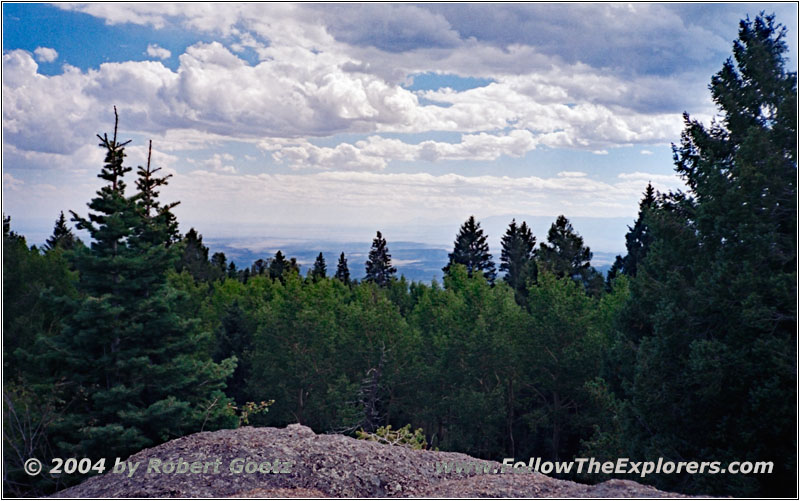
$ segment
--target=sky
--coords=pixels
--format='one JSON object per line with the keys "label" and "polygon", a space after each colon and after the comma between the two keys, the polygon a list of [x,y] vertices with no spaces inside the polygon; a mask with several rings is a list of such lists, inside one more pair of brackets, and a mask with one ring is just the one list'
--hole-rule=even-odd
{"label": "sky", "polygon": [[25,4],[3,3],[2,124],[3,213],[12,216],[12,227],[35,243],[46,239],[60,210],[87,214],[86,204],[103,182],[96,177],[104,159],[95,134],[113,131],[113,105],[119,110],[121,139],[131,139],[127,161],[132,167],[145,163],[148,139],[153,141],[153,163],[173,176],[161,199],[181,202],[175,210],[184,232],[193,226],[207,237],[253,242],[370,241],[378,229],[390,241],[420,242],[445,248],[451,245],[460,223],[471,215],[491,223],[490,242],[496,255],[502,229],[512,218],[537,220],[533,229],[540,242],[547,234],[546,220],[564,213],[595,251],[623,252],[626,224],[632,224],[643,190],[649,181],[661,192],[684,187],[674,172],[670,144],[680,142],[683,111],[708,124],[715,114],[707,84],[730,55],[740,19],[766,10],[788,27],[789,69],[796,71],[797,4],[597,3],[551,4],[248,4],[156,3]]}

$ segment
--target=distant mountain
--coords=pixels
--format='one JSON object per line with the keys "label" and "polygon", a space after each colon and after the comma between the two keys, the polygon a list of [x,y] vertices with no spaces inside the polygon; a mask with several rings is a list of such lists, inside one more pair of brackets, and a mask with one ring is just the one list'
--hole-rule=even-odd
{"label": "distant mountain", "polygon": [[[300,241],[283,239],[255,238],[234,239],[216,238],[204,238],[204,242],[210,249],[210,254],[217,252],[224,252],[229,261],[235,262],[237,268],[248,267],[258,259],[267,259],[274,256],[279,249],[289,257],[295,257],[300,265],[302,274],[305,275],[313,264],[319,252],[322,252],[327,264],[329,276],[334,273],[339,254],[345,252],[352,278],[361,279],[365,273],[365,264],[370,248],[371,242]],[[436,280],[441,283],[443,274],[442,269],[447,263],[449,249],[420,242],[399,241],[388,243],[394,266],[398,269],[398,274],[412,281],[430,282]],[[592,263],[603,274],[607,273],[617,253],[595,252]],[[499,266],[499,248],[492,253]]]}

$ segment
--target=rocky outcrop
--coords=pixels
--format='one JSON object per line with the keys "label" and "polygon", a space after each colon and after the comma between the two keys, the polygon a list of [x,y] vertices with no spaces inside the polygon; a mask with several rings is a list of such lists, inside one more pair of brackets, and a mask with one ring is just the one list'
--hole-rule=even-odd
{"label": "rocky outcrop", "polygon": [[[626,480],[613,480],[592,486],[554,479],[538,473],[507,474],[445,473],[439,465],[447,461],[469,462],[480,461],[463,454],[411,449],[355,439],[340,435],[317,435],[309,428],[299,425],[291,425],[283,429],[250,427],[193,434],[139,452],[114,468],[114,462],[109,463],[107,472],[56,494],[55,497],[373,497],[671,497],[679,496]],[[501,464],[481,461],[490,466],[489,471],[500,470]]]}

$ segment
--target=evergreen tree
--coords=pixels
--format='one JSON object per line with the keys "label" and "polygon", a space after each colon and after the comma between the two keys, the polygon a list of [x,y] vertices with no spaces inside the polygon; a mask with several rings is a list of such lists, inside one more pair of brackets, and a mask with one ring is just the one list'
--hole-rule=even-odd
{"label": "evergreen tree", "polygon": [[381,286],[387,286],[393,278],[397,270],[391,264],[391,256],[388,251],[387,243],[379,230],[376,236],[373,240],[371,249],[369,253],[368,259],[365,264],[366,270],[366,275],[363,281],[373,282]]}
{"label": "evergreen tree", "polygon": [[76,238],[66,223],[66,219],[62,210],[54,226],[53,234],[46,240],[45,249],[47,251],[51,251],[57,248],[68,250],[72,250],[75,246],[75,245],[80,243],[80,240]]}
{"label": "evergreen tree", "polygon": [[232,261],[228,264],[227,271],[227,278],[234,279],[238,277],[238,273],[237,271],[236,264]]}
{"label": "evergreen tree", "polygon": [[496,276],[495,266],[490,253],[487,238],[474,216],[470,216],[468,220],[462,225],[454,243],[454,250],[449,255],[449,262],[442,270],[447,274],[453,264],[461,264],[465,266],[470,277],[475,272],[481,272],[488,281],[492,284]]}
{"label": "evergreen tree", "polygon": [[[116,120],[113,138],[98,136],[106,153],[105,164],[99,176],[107,182],[88,205],[91,211],[88,218],[73,215],[79,229],[87,230],[92,238],[91,248],[78,248],[74,254],[80,298],[60,297],[58,301],[68,304],[71,311],[59,336],[41,341],[50,349],[42,349],[41,356],[49,361],[54,379],[62,381],[63,400],[69,404],[53,430],[62,455],[74,454],[87,457],[125,456],[140,449],[199,429],[205,420],[207,426],[219,426],[225,422],[223,387],[225,379],[234,368],[231,360],[219,365],[194,354],[204,336],[197,332],[194,322],[181,319],[174,313],[171,301],[174,294],[166,283],[166,273],[176,256],[166,245],[148,242],[143,226],[154,223],[144,220],[139,208],[140,196],[126,197],[123,176],[132,169],[123,165],[125,142],[118,142]],[[222,405],[209,412],[212,401]]]}
{"label": "evergreen tree", "polygon": [[218,280],[225,278],[227,273],[227,258],[223,252],[217,252],[212,255],[211,260],[211,264],[214,271],[214,278]]}
{"label": "evergreen tree", "polygon": [[[269,268],[269,264],[268,260],[258,259],[253,264],[250,271],[252,275],[262,275],[266,274]],[[279,252],[281,260],[283,259],[283,255]]]}
{"label": "evergreen tree", "polygon": [[797,122],[796,73],[785,71],[786,32],[770,15],[742,21],[732,55],[713,78],[709,89],[722,118],[708,127],[686,116],[680,145],[673,147],[676,169],[689,187],[688,192],[660,195],[647,221],[653,241],[631,284],[632,299],[625,316],[627,341],[638,348],[627,381],[629,409],[625,437],[631,453],[643,458],[665,456],[724,461],[746,456],[751,461],[774,461],[773,475],[741,475],[723,478],[713,475],[653,476],[658,485],[668,489],[680,484],[693,493],[796,497],[797,280],[796,273]]}
{"label": "evergreen tree", "polygon": [[337,265],[336,273],[335,273],[334,277],[346,285],[349,285],[350,281],[350,274],[346,258],[343,251],[340,255]]}
{"label": "evergreen tree", "polygon": [[529,282],[536,281],[537,271],[534,255],[536,240],[526,222],[524,222],[519,227],[513,219],[501,241],[502,245],[500,271],[505,273],[503,280],[513,288],[519,304],[524,304]]}
{"label": "evergreen tree", "polygon": [[299,273],[299,266],[295,257],[287,260],[283,253],[279,250],[273,258],[269,260],[268,271],[270,278],[279,280],[284,283],[286,274],[293,272]]}
{"label": "evergreen tree", "polygon": [[187,270],[197,281],[209,281],[215,277],[214,269],[209,261],[209,249],[203,243],[203,237],[194,228],[190,228],[181,242],[182,254],[178,267],[178,271]]}
{"label": "evergreen tree", "polygon": [[138,166],[136,185],[138,192],[138,197],[136,201],[136,207],[140,214],[141,222],[138,238],[143,240],[147,244],[170,246],[180,240],[177,219],[171,210],[180,203],[176,202],[162,205],[159,199],[159,188],[168,184],[171,174],[161,177],[155,175],[161,168],[151,168],[152,146],[152,141],[149,141],[146,167]]}
{"label": "evergreen tree", "polygon": [[592,254],[588,246],[584,245],[583,238],[575,232],[571,224],[565,216],[560,215],[550,228],[548,232],[547,243],[542,242],[536,253],[537,261],[541,268],[546,270],[559,278],[568,277],[583,285],[586,291],[594,293],[600,292],[603,286],[602,277],[590,264]]}
{"label": "evergreen tree", "polygon": [[326,278],[327,270],[325,260],[321,251],[317,257],[314,264],[313,268],[310,273],[313,281],[318,281],[322,279]]}
{"label": "evergreen tree", "polygon": [[250,399],[247,389],[247,383],[250,377],[253,335],[255,329],[252,323],[237,301],[236,300],[226,308],[216,335],[216,344],[213,355],[213,360],[218,363],[235,356],[238,364],[228,380],[228,393],[238,404],[243,404]]}

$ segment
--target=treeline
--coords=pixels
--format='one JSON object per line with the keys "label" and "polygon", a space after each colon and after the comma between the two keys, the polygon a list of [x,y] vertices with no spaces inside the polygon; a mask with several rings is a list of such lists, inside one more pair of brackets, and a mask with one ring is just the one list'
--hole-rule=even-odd
{"label": "treeline", "polygon": [[773,461],[773,473],[764,475],[652,475],[639,480],[680,492],[725,495],[794,496],[796,487],[796,154],[796,74],[784,71],[785,31],[764,15],[742,22],[733,55],[709,86],[722,118],[708,127],[689,118],[673,159],[689,190],[661,194],[647,186],[625,248],[606,279],[590,266],[591,253],[564,216],[558,217],[539,246],[526,222],[510,222],[496,266],[479,223],[470,217],[459,230],[441,285],[411,282],[397,277],[386,238],[377,233],[360,284],[352,280],[345,254],[330,269],[321,253],[306,277],[300,276],[297,262],[280,253],[239,270],[220,253],[211,255],[196,230],[179,236],[172,205],[159,202],[158,191],[168,180],[148,165],[137,169],[134,190],[125,190],[124,141],[100,136],[107,157],[100,176],[106,183],[89,205],[89,218],[73,213],[72,220],[92,237],[88,245],[76,239],[62,214],[44,249],[30,248],[4,217],[4,492],[8,495],[47,493],[75,479],[26,476],[21,469],[26,458],[123,456],[184,434],[246,424],[280,426],[299,421],[320,432],[354,433],[384,425],[422,427],[430,446],[490,459],[539,457],[561,460],[592,456],[605,461],[627,456],[633,461]]}

